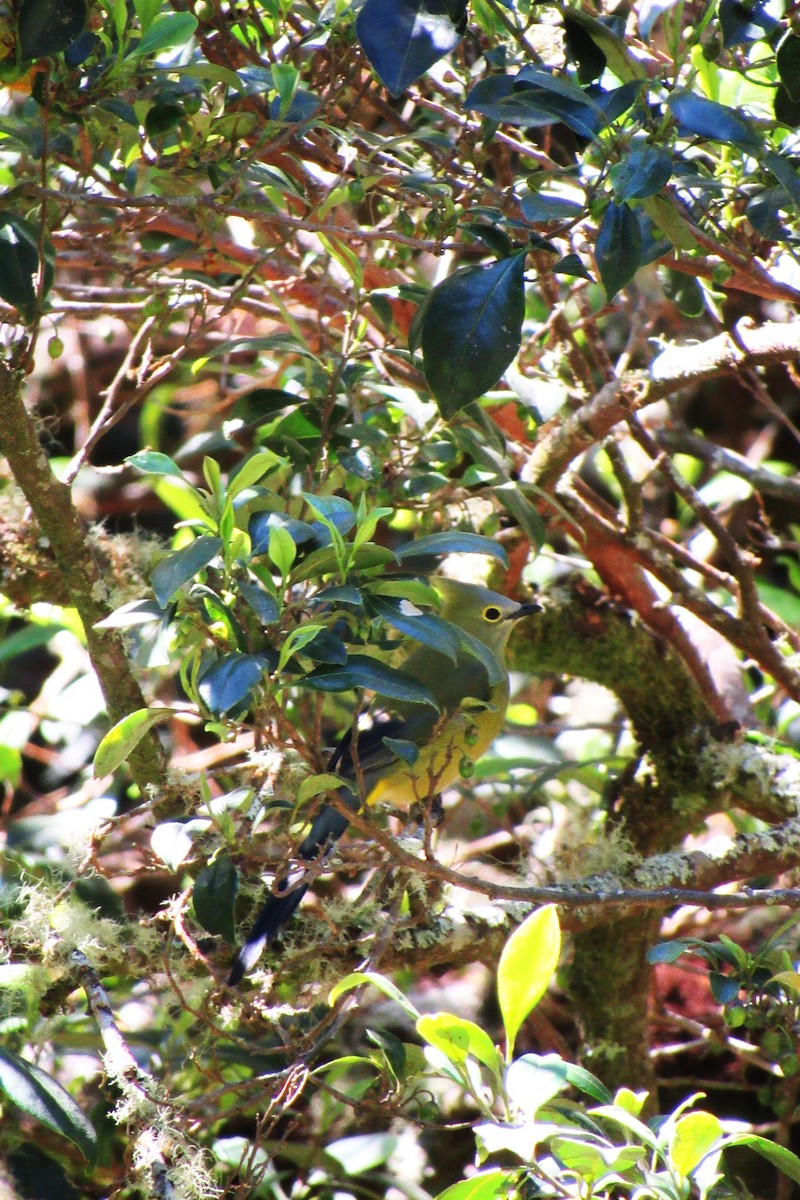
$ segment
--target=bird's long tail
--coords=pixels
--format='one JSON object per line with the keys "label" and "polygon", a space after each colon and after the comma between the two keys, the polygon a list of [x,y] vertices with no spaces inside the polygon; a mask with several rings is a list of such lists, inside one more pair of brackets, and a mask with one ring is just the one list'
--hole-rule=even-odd
{"label": "bird's long tail", "polygon": [[[306,873],[301,870],[280,880],[278,884],[279,893],[270,892],[245,942],[238,952],[228,979],[228,986],[235,986],[255,965],[265,948],[277,935],[294,913],[307,889]],[[308,862],[327,855],[349,824],[347,818],[335,808],[325,805],[317,815],[308,834],[298,849],[299,857]]]}

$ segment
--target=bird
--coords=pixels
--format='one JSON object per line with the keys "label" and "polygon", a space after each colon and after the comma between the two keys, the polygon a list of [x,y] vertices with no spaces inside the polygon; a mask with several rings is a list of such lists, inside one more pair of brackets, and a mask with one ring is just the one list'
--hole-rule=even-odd
{"label": "bird", "polygon": [[[430,581],[441,600],[441,617],[459,630],[460,637],[455,657],[421,643],[401,663],[402,671],[427,687],[438,705],[398,700],[387,713],[374,702],[371,727],[343,737],[328,767],[353,785],[353,791],[342,787],[337,794],[351,810],[387,802],[402,810],[432,800],[443,790],[467,774],[503,728],[509,696],[509,680],[505,665],[506,642],[517,620],[542,610],[537,602],[522,604],[480,585],[438,576]],[[301,867],[281,879],[268,896],[233,963],[227,985],[236,986],[291,918],[309,885],[309,872]],[[297,859],[309,864],[323,861],[350,823],[340,808],[326,803],[318,812],[297,851]]]}

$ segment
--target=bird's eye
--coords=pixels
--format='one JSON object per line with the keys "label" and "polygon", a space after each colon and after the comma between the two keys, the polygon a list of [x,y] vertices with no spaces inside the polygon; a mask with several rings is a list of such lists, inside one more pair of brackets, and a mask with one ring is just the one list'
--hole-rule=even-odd
{"label": "bird's eye", "polygon": [[502,619],[503,614],[500,608],[491,605],[484,608],[483,615],[484,619],[493,623]]}

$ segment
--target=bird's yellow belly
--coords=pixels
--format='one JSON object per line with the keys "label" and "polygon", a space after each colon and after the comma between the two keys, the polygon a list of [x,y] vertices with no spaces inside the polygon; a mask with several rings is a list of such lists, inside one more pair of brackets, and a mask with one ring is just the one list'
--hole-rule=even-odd
{"label": "bird's yellow belly", "polygon": [[[503,727],[503,711],[482,708],[478,714],[463,710],[443,716],[437,724],[429,743],[422,746],[415,762],[409,765],[398,758],[395,767],[385,768],[371,787],[367,781],[366,804],[390,803],[401,808],[428,801],[461,778],[469,778],[474,764],[483,754]],[[480,722],[475,721],[479,714]]]}

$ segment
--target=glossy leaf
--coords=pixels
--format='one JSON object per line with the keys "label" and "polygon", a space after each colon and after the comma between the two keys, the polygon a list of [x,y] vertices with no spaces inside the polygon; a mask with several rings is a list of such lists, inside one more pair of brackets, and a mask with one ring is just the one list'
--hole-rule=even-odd
{"label": "glossy leaf", "polygon": [[[647,72],[644,64],[633,55],[624,36],[613,29],[610,21],[597,18],[577,7],[566,10],[565,22],[574,40],[578,28],[587,36],[602,55],[610,71],[623,83],[647,79]],[[581,82],[589,82],[589,79],[581,79]]]}
{"label": "glossy leaf", "polygon": [[496,384],[519,350],[525,305],[524,294],[525,251],[487,266],[465,268],[436,286],[426,307],[421,337],[424,371],[442,414],[448,420]]}
{"label": "glossy leaf", "polygon": [[356,654],[350,656],[344,667],[319,668],[297,682],[323,692],[338,692],[356,689],[367,689],[387,698],[414,703],[424,704],[434,708],[438,706],[429,688],[412,677],[369,656]]}
{"label": "glossy leaf", "polygon": [[278,620],[280,615],[280,606],[275,596],[260,585],[243,579],[237,585],[239,593],[256,615],[262,625],[266,626],[272,624]]}
{"label": "glossy leaf", "polygon": [[408,542],[396,551],[396,556],[401,562],[410,558],[457,553],[466,553],[487,555],[496,559],[504,565],[508,566],[508,559],[504,546],[488,537],[465,531],[454,531],[434,534],[418,538]]}
{"label": "glossy leaf", "polygon": [[633,278],[641,263],[641,250],[642,242],[641,231],[637,217],[627,204],[617,204],[613,202],[608,205],[602,219],[595,246],[595,256],[600,276],[609,301]]}
{"label": "glossy leaf", "polygon": [[398,632],[434,649],[450,658],[455,663],[460,645],[460,632],[454,625],[435,614],[419,609],[407,600],[374,595],[369,600],[369,608],[378,616]]}
{"label": "glossy leaf", "polygon": [[742,1133],[728,1136],[723,1139],[720,1148],[739,1145],[747,1146],[754,1150],[796,1183],[800,1184],[800,1158],[790,1150],[763,1136],[751,1133]]}
{"label": "glossy leaf", "polygon": [[138,452],[128,457],[125,461],[128,465],[146,474],[170,476],[188,482],[182,471],[170,457],[160,452],[147,450]]}
{"label": "glossy leaf", "polygon": [[723,37],[723,46],[727,49],[735,46],[765,39],[779,26],[783,11],[783,0],[755,0],[755,3],[742,3],[742,0],[720,0],[718,8],[718,18]]}
{"label": "glossy leaf", "polygon": [[132,751],[149,731],[155,726],[171,718],[174,712],[168,708],[148,708],[137,710],[129,714],[114,725],[103,738],[99,744],[95,753],[93,770],[95,778],[102,778],[115,772],[126,760]]}
{"label": "glossy leaf", "polygon": [[678,123],[680,131],[684,134],[691,134],[723,142],[728,142],[747,150],[755,151],[761,146],[761,140],[747,119],[731,108],[707,99],[692,92],[677,90],[668,97],[668,104]]}
{"label": "glossy leaf", "polygon": [[37,280],[39,269],[38,236],[36,230],[27,221],[6,212],[0,218],[0,297],[18,310],[26,323],[33,320],[37,303]]}
{"label": "glossy leaf", "polygon": [[197,27],[197,18],[189,12],[171,12],[158,15],[131,52],[132,57],[157,54],[171,48],[184,45],[191,37]]}
{"label": "glossy leaf", "polygon": [[384,85],[393,95],[398,96],[416,79],[457,46],[466,28],[466,0],[367,0],[359,11],[356,23],[356,32],[360,43],[373,69]]}
{"label": "glossy leaf", "polygon": [[195,916],[205,930],[212,934],[221,936],[229,945],[234,945],[236,941],[234,922],[234,907],[238,889],[238,875],[235,867],[227,856],[221,855],[210,865],[202,870],[197,877],[192,894]]}
{"label": "glossy leaf", "polygon": [[777,47],[776,60],[778,74],[785,90],[791,100],[796,102],[800,101],[800,36],[792,32],[788,32]]}
{"label": "glossy leaf", "polygon": [[203,673],[198,684],[198,695],[209,712],[217,716],[223,716],[235,710],[240,710],[249,703],[253,692],[258,686],[268,665],[266,658],[259,655],[231,654],[215,663]]}
{"label": "glossy leaf", "polygon": [[65,50],[83,31],[87,18],[86,0],[22,0],[18,15],[19,54],[22,60],[29,60],[52,56]]}
{"label": "glossy leaf", "polygon": [[152,573],[151,580],[157,600],[164,607],[178,590],[212,561],[222,548],[223,543],[220,538],[209,535],[203,535],[179,550],[168,555],[157,564]]}
{"label": "glossy leaf", "polygon": [[672,173],[672,159],[669,153],[660,147],[648,145],[632,149],[611,171],[611,178],[617,201],[621,202],[634,199],[643,199],[654,195],[662,189],[669,180]]}
{"label": "glossy leaf", "polygon": [[86,1160],[93,1166],[97,1156],[97,1135],[92,1124],[68,1092],[54,1079],[37,1066],[24,1060],[6,1048],[0,1046],[0,1089],[14,1105],[55,1132],[64,1136],[78,1147]]}
{"label": "glossy leaf", "polygon": [[511,1059],[516,1037],[523,1022],[545,993],[558,965],[561,940],[557,912],[554,905],[548,905],[534,911],[514,932],[505,944],[498,966],[497,977],[498,996],[506,1037],[506,1058]]}

